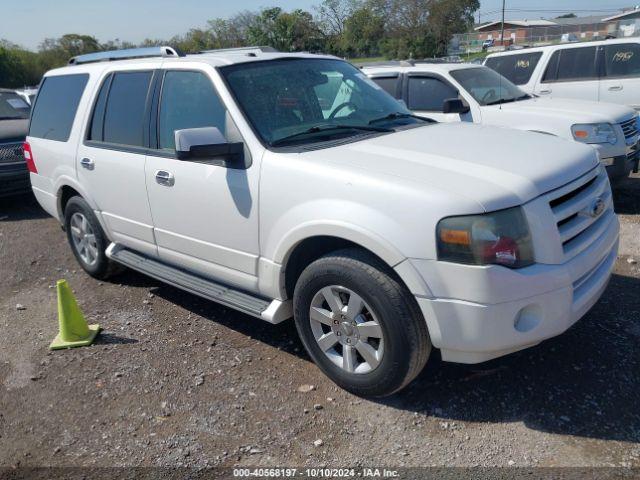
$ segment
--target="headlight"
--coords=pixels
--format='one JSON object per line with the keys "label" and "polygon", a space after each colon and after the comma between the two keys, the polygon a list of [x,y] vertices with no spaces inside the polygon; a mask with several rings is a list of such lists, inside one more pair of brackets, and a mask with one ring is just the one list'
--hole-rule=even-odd
{"label": "headlight", "polygon": [[437,237],[438,259],[444,261],[477,265],[497,264],[512,268],[521,268],[534,263],[533,247],[528,224],[521,208],[517,207],[485,214],[444,218],[437,225]]}
{"label": "headlight", "polygon": [[575,140],[586,143],[591,144],[609,143],[613,145],[617,142],[617,135],[612,124],[602,123],[604,124],[578,124],[572,126],[572,133]]}

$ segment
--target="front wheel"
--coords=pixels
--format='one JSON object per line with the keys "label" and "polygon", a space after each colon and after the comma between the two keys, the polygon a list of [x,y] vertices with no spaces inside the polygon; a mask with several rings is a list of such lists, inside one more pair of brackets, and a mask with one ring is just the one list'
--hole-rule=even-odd
{"label": "front wheel", "polygon": [[294,294],[294,316],[297,330],[308,353],[321,370],[339,386],[358,395],[367,396],[386,396],[398,391],[415,378],[425,365],[431,350],[431,345],[425,321],[412,295],[389,268],[371,254],[357,249],[347,249],[327,255],[310,264],[303,272],[297,282]]}

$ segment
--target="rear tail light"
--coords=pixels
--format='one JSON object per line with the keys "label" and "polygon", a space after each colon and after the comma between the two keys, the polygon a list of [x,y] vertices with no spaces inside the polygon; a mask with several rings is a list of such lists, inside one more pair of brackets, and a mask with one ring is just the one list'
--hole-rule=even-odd
{"label": "rear tail light", "polygon": [[23,147],[23,152],[24,156],[29,172],[34,173],[38,173],[33,156],[30,145],[28,142],[24,142]]}

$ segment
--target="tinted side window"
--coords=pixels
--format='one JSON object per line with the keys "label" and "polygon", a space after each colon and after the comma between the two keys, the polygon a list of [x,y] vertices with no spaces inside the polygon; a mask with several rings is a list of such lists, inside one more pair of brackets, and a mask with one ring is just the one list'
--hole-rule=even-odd
{"label": "tinted side window", "polygon": [[408,83],[408,106],[410,110],[442,111],[444,100],[454,98],[458,98],[458,93],[456,89],[440,80],[435,78],[423,77],[410,77]]}
{"label": "tinted side window", "polygon": [[385,91],[394,97],[398,99],[397,89],[399,77],[395,76],[396,77],[375,77],[371,79]]}
{"label": "tinted side window", "polygon": [[103,141],[103,137],[104,129],[103,130],[105,112],[107,97],[113,75],[109,74],[103,82],[95,104],[91,121],[91,126],[89,131],[88,140]]}
{"label": "tinted side window", "polygon": [[542,79],[542,83],[552,82],[556,80],[557,73],[559,60],[560,56],[560,51],[555,51],[552,55],[550,59]]}
{"label": "tinted side window", "polygon": [[640,76],[640,44],[625,43],[623,44],[609,44],[604,47],[605,54],[606,76],[611,77],[621,77]]}
{"label": "tinted side window", "polygon": [[188,71],[169,71],[165,74],[162,91],[159,114],[159,149],[175,149],[175,130],[203,127],[216,127],[225,135],[225,117],[226,111],[214,88],[210,79],[204,73]]}
{"label": "tinted side window", "polygon": [[109,93],[104,118],[104,133],[103,138],[104,142],[132,146],[143,146],[143,138],[144,122],[147,94],[153,72],[123,72],[114,74]]}
{"label": "tinted side window", "polygon": [[523,85],[528,83],[542,55],[542,52],[534,52],[532,53],[500,56],[487,59],[485,65],[507,78],[513,83],[517,85]]}
{"label": "tinted side window", "polygon": [[595,62],[596,54],[596,47],[589,47],[585,48],[578,48],[561,50],[558,64],[557,77],[557,81],[580,80],[597,78],[597,74]]}
{"label": "tinted side window", "polygon": [[33,112],[30,125],[29,135],[33,137],[65,142],[68,140],[79,103],[89,78],[88,73],[47,77],[42,83]]}

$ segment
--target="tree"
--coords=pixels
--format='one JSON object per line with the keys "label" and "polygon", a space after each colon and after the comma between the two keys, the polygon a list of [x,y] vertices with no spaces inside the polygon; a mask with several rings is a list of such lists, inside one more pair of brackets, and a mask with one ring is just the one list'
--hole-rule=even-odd
{"label": "tree", "polygon": [[564,19],[577,18],[576,14],[574,13],[566,13],[568,14],[561,15],[556,17],[556,19]]}
{"label": "tree", "polygon": [[318,27],[310,13],[299,9],[288,13],[276,6],[262,11],[247,29],[247,38],[249,43],[269,46],[282,51],[317,51],[322,45],[322,36]]}
{"label": "tree", "polygon": [[429,28],[435,42],[436,55],[445,55],[447,52],[447,46],[453,35],[453,34],[467,31],[473,25],[475,12],[480,7],[479,0],[438,0],[431,3],[429,10]]}
{"label": "tree", "polygon": [[352,12],[350,16],[346,19],[342,42],[342,49],[350,56],[354,56],[365,57],[379,54],[380,42],[384,36],[384,19],[378,15],[370,8],[364,6]]}
{"label": "tree", "polygon": [[353,15],[354,11],[362,6],[362,1],[358,0],[324,0],[315,8],[318,14],[320,27],[325,34],[330,36],[335,35],[339,36],[344,33],[347,20]]}

